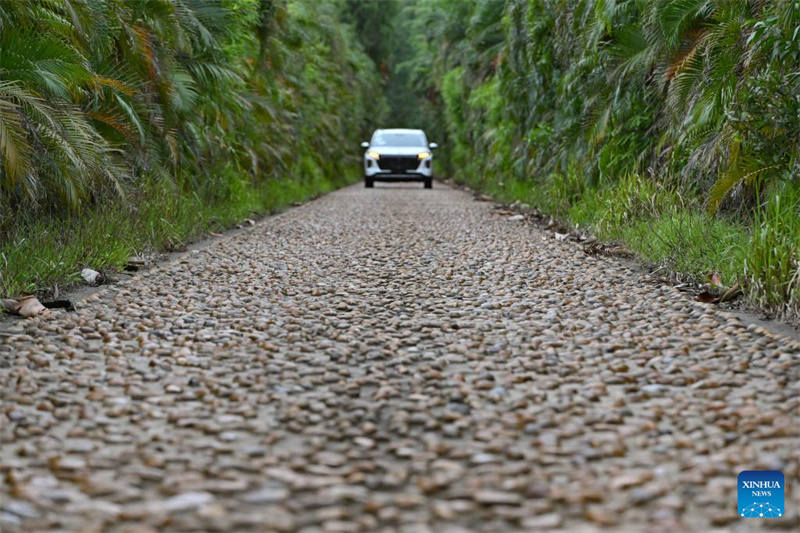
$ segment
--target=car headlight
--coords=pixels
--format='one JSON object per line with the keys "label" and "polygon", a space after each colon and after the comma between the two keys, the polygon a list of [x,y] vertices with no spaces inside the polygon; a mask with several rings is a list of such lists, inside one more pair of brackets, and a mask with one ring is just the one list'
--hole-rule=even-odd
{"label": "car headlight", "polygon": [[418,154],[418,159],[421,160],[425,159],[431,156],[431,153],[429,152],[422,152]]}
{"label": "car headlight", "polygon": [[380,158],[380,154],[376,152],[372,151],[367,152],[367,154],[370,157],[376,160],[379,160]]}

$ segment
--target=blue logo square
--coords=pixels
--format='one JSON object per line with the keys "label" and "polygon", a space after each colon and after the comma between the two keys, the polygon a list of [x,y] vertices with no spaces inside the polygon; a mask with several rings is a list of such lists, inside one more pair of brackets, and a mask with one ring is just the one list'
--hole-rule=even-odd
{"label": "blue logo square", "polygon": [[738,492],[737,496],[738,513],[741,517],[750,518],[775,518],[782,517],[785,513],[785,493],[784,474],[779,471],[742,471],[738,476]]}

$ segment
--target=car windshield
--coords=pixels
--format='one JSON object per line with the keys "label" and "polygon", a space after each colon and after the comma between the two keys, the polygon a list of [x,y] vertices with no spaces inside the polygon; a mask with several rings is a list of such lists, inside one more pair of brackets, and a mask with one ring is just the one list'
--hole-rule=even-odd
{"label": "car windshield", "polygon": [[371,145],[377,147],[422,147],[426,146],[425,138],[423,134],[419,133],[407,133],[385,132],[376,132],[372,139]]}

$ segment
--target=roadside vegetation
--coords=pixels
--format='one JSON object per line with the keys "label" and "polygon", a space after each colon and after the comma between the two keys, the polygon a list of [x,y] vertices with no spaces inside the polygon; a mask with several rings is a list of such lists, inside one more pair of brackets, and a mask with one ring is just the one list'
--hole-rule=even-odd
{"label": "roadside vegetation", "polygon": [[176,249],[207,232],[223,230],[244,219],[277,210],[340,185],[358,177],[358,151],[349,156],[343,147],[354,146],[369,130],[369,120],[379,119],[383,104],[381,79],[337,3],[297,0],[107,0],[103,2],[18,0],[0,3],[0,294],[10,296],[47,289],[75,279],[82,268],[119,269],[135,254]]}
{"label": "roadside vegetation", "polygon": [[75,277],[81,267],[120,268],[133,253],[181,248],[189,240],[341,185],[359,175],[358,152],[347,153],[377,125],[421,127],[441,146],[436,158],[439,172],[510,203],[518,200],[606,239],[621,241],[662,272],[677,272],[704,282],[711,273],[727,287],[740,283],[752,303],[778,315],[800,317],[800,3],[795,1],[737,0],[156,0],[53,0],[0,2],[0,293],[7,296],[39,290]]}
{"label": "roadside vegetation", "polygon": [[418,0],[399,3],[398,33],[407,37],[391,58],[393,82],[416,94],[416,99],[390,99],[395,117],[412,117],[411,125],[425,127],[442,148],[438,156],[439,172],[506,201],[523,201],[553,216],[590,229],[603,239],[619,240],[664,271],[675,271],[705,281],[708,274],[718,273],[726,287],[741,282],[752,303],[783,316],[800,314],[800,33],[800,3],[793,1],[729,0]]}

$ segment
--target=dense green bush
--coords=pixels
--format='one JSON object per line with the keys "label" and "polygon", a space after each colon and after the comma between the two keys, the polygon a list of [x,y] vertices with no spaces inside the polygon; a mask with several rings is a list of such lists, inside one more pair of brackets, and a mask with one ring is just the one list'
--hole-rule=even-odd
{"label": "dense green bush", "polygon": [[380,99],[376,72],[333,5],[305,0],[107,0],[102,2],[21,0],[0,3],[0,98],[3,212],[3,228],[8,227],[12,204],[18,209],[45,211],[79,210],[116,194],[123,195],[148,180],[159,180],[224,199],[228,176],[247,175],[255,183],[286,173],[306,156],[326,172],[344,171],[338,144],[365,130],[367,115],[364,103]]}
{"label": "dense green bush", "polygon": [[[408,88],[416,91],[418,107],[430,117],[444,117],[441,158],[452,176],[506,199],[517,198],[595,228],[609,238],[623,238],[650,259],[702,276],[714,269],[725,269],[731,283],[747,275],[754,299],[778,311],[797,310],[800,293],[797,221],[800,211],[796,192],[800,186],[800,2],[789,0],[418,0],[404,3],[402,31],[414,46],[403,67],[414,74]],[[663,246],[649,246],[663,233]]]}
{"label": "dense green bush", "polygon": [[121,265],[129,253],[176,244],[211,227],[217,227],[327,189],[358,169],[357,143],[385,107],[379,73],[361,45],[338,3],[304,0],[17,0],[0,3],[0,292],[10,294],[37,289],[49,281],[65,278],[82,264],[96,268]]}

